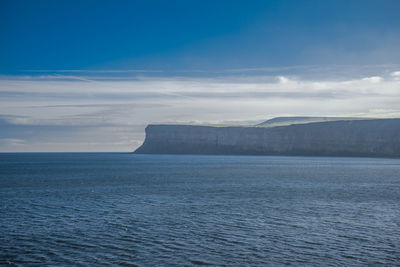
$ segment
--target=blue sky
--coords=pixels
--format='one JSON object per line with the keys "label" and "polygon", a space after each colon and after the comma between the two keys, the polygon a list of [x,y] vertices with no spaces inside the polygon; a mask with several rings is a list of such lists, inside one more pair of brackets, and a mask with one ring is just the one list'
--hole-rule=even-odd
{"label": "blue sky", "polygon": [[158,1],[2,1],[0,8],[0,151],[131,151],[143,141],[145,125],[149,123],[237,123],[262,120],[277,116],[308,115],[378,117],[398,117],[400,113],[400,48],[400,2],[383,0],[369,1]]}
{"label": "blue sky", "polygon": [[0,1],[1,23],[0,33],[1,37],[0,50],[1,72],[5,74],[17,74],[25,70],[98,69],[193,70],[213,70],[256,67],[320,64],[377,64],[398,63],[400,59],[399,44],[400,2],[383,0],[375,1],[364,0],[360,1],[219,1],[17,1]]}

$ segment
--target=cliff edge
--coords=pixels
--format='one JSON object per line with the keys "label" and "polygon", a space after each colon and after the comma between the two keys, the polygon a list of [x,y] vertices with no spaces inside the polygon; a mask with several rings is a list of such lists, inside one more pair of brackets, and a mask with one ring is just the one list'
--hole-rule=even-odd
{"label": "cliff edge", "polygon": [[133,153],[144,154],[228,154],[251,155],[297,155],[320,156],[360,156],[383,157],[400,157],[400,119],[367,119],[365,120],[343,120],[279,126],[267,128],[261,127],[223,127],[180,125],[147,125],[146,130],[146,137],[144,143]]}

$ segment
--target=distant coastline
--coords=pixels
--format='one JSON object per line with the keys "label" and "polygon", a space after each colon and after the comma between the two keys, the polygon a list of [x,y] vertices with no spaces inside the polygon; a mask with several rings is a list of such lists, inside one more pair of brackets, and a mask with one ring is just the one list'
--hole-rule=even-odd
{"label": "distant coastline", "polygon": [[280,117],[252,126],[220,126],[176,125],[147,125],[146,130],[146,137],[144,143],[133,153],[142,154],[184,154],[237,155],[283,155],[306,156],[348,156],[371,157],[400,157],[400,119],[376,119],[314,117]]}

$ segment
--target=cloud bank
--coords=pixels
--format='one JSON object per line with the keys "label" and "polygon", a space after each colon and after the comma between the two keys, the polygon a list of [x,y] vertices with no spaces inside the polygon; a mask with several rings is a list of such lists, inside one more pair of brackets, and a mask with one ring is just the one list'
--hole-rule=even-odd
{"label": "cloud bank", "polygon": [[[254,123],[276,116],[293,116],[297,115],[322,116],[395,117],[400,117],[400,68],[344,76],[340,79],[331,76],[311,75],[317,68],[313,66],[313,70],[304,75],[289,73],[277,74],[268,72],[256,73],[249,73],[250,69],[235,72],[231,70],[226,71],[224,75],[202,76],[129,76],[120,77],[103,75],[91,76],[66,71],[62,74],[3,76],[0,80],[0,151],[133,151],[143,140],[145,126],[150,123],[192,123],[205,124],[236,123],[254,121]],[[273,69],[274,73],[285,69]]]}

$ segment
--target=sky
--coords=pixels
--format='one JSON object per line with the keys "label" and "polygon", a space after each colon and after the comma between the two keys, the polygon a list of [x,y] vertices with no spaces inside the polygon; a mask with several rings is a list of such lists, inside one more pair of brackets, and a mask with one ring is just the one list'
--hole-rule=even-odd
{"label": "sky", "polygon": [[278,116],[343,116],[387,118],[400,117],[400,0],[365,0],[243,1],[50,1],[12,1],[0,0],[0,152],[97,151],[131,152],[143,142],[145,126],[152,123],[229,124],[253,124]]}

